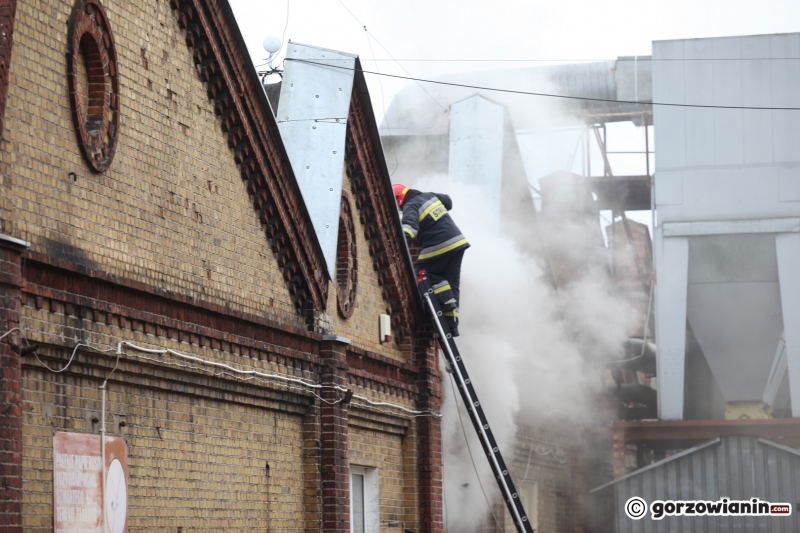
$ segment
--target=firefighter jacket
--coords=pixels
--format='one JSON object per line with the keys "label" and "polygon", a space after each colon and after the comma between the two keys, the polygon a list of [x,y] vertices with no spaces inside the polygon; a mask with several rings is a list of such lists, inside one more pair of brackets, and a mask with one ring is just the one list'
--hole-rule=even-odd
{"label": "firefighter jacket", "polygon": [[448,195],[444,194],[417,191],[412,189],[406,195],[403,205],[403,215],[402,220],[404,233],[408,239],[418,239],[421,249],[418,260],[422,261],[435,258],[449,252],[469,247],[469,243],[449,215],[447,210],[452,209],[452,201]]}

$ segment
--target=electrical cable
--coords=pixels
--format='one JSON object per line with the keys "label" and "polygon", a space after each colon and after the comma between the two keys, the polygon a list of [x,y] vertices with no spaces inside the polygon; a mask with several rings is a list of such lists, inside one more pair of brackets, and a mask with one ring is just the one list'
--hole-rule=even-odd
{"label": "electrical cable", "polygon": [[[405,71],[408,76],[412,76],[411,74],[389,51],[372,33],[367,30],[366,25],[362,24],[361,22],[343,2],[342,0],[338,0],[342,5],[358,23],[360,25],[364,27],[364,29],[388,55],[392,58],[391,60],[398,64],[403,71]],[[417,83],[420,87],[438,106],[442,108],[445,113],[447,112],[447,108],[440,103],[418,82]],[[373,54],[373,61],[379,61],[374,58],[374,52]]]}
{"label": "electrical cable", "polygon": [[1,340],[11,333],[15,331],[21,331],[19,327],[16,327],[9,330],[1,336],[0,335],[0,340]]}
{"label": "electrical cable", "polygon": [[[33,354],[38,361],[48,370],[54,373],[60,373],[66,371],[70,366],[73,361],[79,347],[83,346],[86,347],[91,347],[89,344],[81,343],[76,344],[70,357],[68,361],[64,367],[58,370],[51,368],[41,360],[36,352],[34,350]],[[113,349],[107,350],[97,350],[100,351],[112,351]]]}
{"label": "electrical cable", "polygon": [[[401,69],[409,76],[413,75],[397,60],[394,57],[388,49],[379,42],[370,31],[370,35],[384,50]],[[449,110],[444,106],[424,87],[418,81],[417,84],[445,113]]]}
{"label": "electrical cable", "polygon": [[106,385],[109,379],[114,373],[118,367],[121,354],[121,343],[119,343],[116,351],[116,355],[117,355],[115,364],[113,368],[110,373],[106,377],[102,385],[101,384],[101,389],[105,388]]}
{"label": "electrical cable", "polygon": [[[379,59],[376,61],[391,61],[398,62],[402,61],[411,62],[482,62],[498,63],[529,62],[562,63],[567,64],[592,62],[590,63],[605,62],[642,62],[653,61],[657,62],[678,61],[777,61],[800,60],[800,57],[773,57],[737,58],[653,58],[649,56],[642,56],[620,57],[611,59],[607,58],[582,59],[483,59],[413,58],[396,59],[392,55],[392,59]],[[319,61],[335,61],[335,59],[324,58],[320,58]]]}
{"label": "electrical cable", "polygon": [[287,0],[287,6],[286,21],[281,40],[281,45],[279,49],[275,54],[276,57],[282,50],[285,44],[285,37],[289,22],[290,8],[290,0]]}
{"label": "electrical cable", "polygon": [[[160,349],[145,348],[124,340],[120,340],[116,348],[103,349],[88,343],[83,342],[76,345],[66,365],[58,370],[51,368],[40,359],[34,351],[35,358],[48,370],[54,373],[60,373],[66,371],[73,361],[79,347],[91,348],[99,352],[117,351],[117,360],[115,366],[105,379],[104,385],[117,368],[123,347],[143,353],[162,355],[170,354],[183,360],[194,363],[198,366],[182,365],[177,365],[168,361],[144,357],[139,354],[132,354],[138,358],[169,365],[206,371],[217,377],[225,375],[246,381],[251,379],[273,385],[276,381],[284,381],[287,388],[310,393],[317,398],[326,403],[332,404],[339,403],[341,399],[334,402],[326,400],[312,391],[307,391],[291,384],[296,384],[309,389],[333,389],[346,394],[350,389],[337,385],[327,385],[313,382],[300,378],[278,374],[261,372],[254,369],[243,370],[224,363],[208,360],[192,355],[185,354],[168,348]],[[442,414],[429,411],[422,411],[414,410],[399,404],[381,401],[375,401],[363,395],[353,394],[352,397],[367,403],[355,405],[390,414],[397,414],[379,407],[386,407],[402,411],[416,417],[432,416],[440,419]],[[15,330],[24,331],[20,328],[15,328],[0,336],[0,340]],[[207,369],[203,365],[221,370],[217,373]]]}
{"label": "electrical cable", "polygon": [[[718,109],[749,110],[794,111],[800,111],[800,107],[769,107],[747,106],[736,106],[693,104],[684,104],[664,102],[642,102],[627,100],[619,100],[545,93],[479,86],[404,76],[397,75],[335,65],[325,65],[330,68],[358,71],[364,74],[369,74],[426,83],[472,89],[522,95],[584,101],[657,106],[687,108]],[[301,59],[286,58],[286,61],[296,61],[314,64],[314,62]]]}
{"label": "electrical cable", "polygon": [[[379,85],[381,92],[381,102],[384,120],[386,123],[389,134],[391,137],[391,126],[386,113],[385,100],[385,94],[381,79],[379,76]],[[390,173],[390,179],[399,166],[399,161],[397,155],[397,149],[394,142],[392,144],[392,150],[395,161],[395,167]],[[370,34],[367,30],[366,26],[364,27],[365,32],[370,50],[374,61],[375,55],[370,38]],[[379,69],[376,61],[375,65],[376,71]]]}
{"label": "electrical cable", "polygon": [[531,443],[529,449],[529,454],[527,459],[527,463],[525,473],[522,479],[519,483],[520,487],[520,489],[527,479],[531,462],[532,455],[533,449],[533,443]]}
{"label": "electrical cable", "polygon": [[[202,367],[186,364],[179,363],[147,357],[140,354],[133,354],[132,356],[138,359],[174,367],[207,372],[216,377],[225,376],[246,381],[252,380],[272,386],[277,385],[274,381],[253,377],[243,378],[224,371],[220,372],[214,372],[208,369]],[[333,401],[326,400],[312,391],[290,385],[284,385],[287,390],[310,394],[324,403],[334,405],[341,402],[343,398]]]}
{"label": "electrical cable", "polygon": [[500,528],[500,523],[494,511],[481,481],[479,473],[472,454],[465,428],[459,407],[458,396],[455,389],[454,379],[453,379],[452,374],[449,374],[451,385],[453,392],[456,405],[456,409],[470,459],[480,487],[485,499],[490,512],[495,522],[496,527]]}
{"label": "electrical cable", "polygon": [[[377,62],[370,38],[371,35],[367,29],[366,25],[362,24],[361,22],[343,2],[342,0],[339,0],[340,4],[344,7],[357,23],[363,27],[369,48],[375,65],[376,71],[379,71]],[[379,77],[379,85],[381,93],[381,103],[384,119],[386,122],[390,137],[391,135],[391,127],[386,113],[385,100],[385,92],[382,83],[382,79]],[[394,141],[392,144],[392,150],[395,162],[395,167],[390,173],[390,179],[399,166],[399,160],[397,156],[397,149]]]}
{"label": "electrical cable", "polygon": [[[331,388],[341,392],[348,392],[347,388],[337,385],[327,385],[311,382],[303,379],[272,373],[265,373],[254,370],[244,370],[235,368],[227,364],[203,359],[192,355],[188,355],[171,349],[151,349],[137,346],[127,341],[121,341],[121,345],[147,353],[162,354],[171,354],[183,359],[217,368],[223,369],[223,373],[227,371],[233,372],[232,376],[237,377],[247,375],[251,376],[251,379],[257,377],[269,380],[281,380],[299,384],[303,386],[315,389]],[[353,398],[361,400],[375,407],[389,407],[401,410],[416,416],[433,416],[441,418],[442,415],[428,411],[421,411],[413,410],[401,405],[389,402],[375,401],[361,395],[353,394]]]}

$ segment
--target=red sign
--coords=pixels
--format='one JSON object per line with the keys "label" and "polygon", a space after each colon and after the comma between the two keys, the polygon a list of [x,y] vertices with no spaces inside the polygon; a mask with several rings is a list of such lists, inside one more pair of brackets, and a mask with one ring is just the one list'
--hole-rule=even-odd
{"label": "red sign", "polygon": [[[103,482],[101,439],[100,435],[57,432],[53,438],[53,489],[54,533],[103,533],[104,514],[108,524],[110,533],[127,533],[127,447],[123,438],[106,437],[106,483]],[[104,484],[106,497],[104,502],[103,494]]]}

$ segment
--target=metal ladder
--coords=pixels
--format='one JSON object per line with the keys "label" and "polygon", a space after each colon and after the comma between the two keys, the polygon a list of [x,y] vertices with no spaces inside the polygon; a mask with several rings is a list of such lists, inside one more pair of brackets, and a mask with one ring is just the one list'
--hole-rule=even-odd
{"label": "metal ladder", "polygon": [[449,327],[440,320],[443,314],[437,299],[433,297],[434,293],[431,283],[425,271],[421,270],[417,278],[417,283],[425,305],[430,314],[441,342],[445,356],[453,370],[458,389],[491,467],[510,514],[513,518],[518,533],[534,533],[518,494],[499,449],[465,366],[450,332]]}

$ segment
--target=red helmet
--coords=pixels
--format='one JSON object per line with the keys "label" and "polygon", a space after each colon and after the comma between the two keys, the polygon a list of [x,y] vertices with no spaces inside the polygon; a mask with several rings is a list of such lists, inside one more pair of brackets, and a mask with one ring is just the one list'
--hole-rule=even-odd
{"label": "red helmet", "polygon": [[398,206],[402,207],[406,195],[409,190],[409,188],[403,184],[398,183],[393,185],[393,191],[395,196],[396,202]]}

